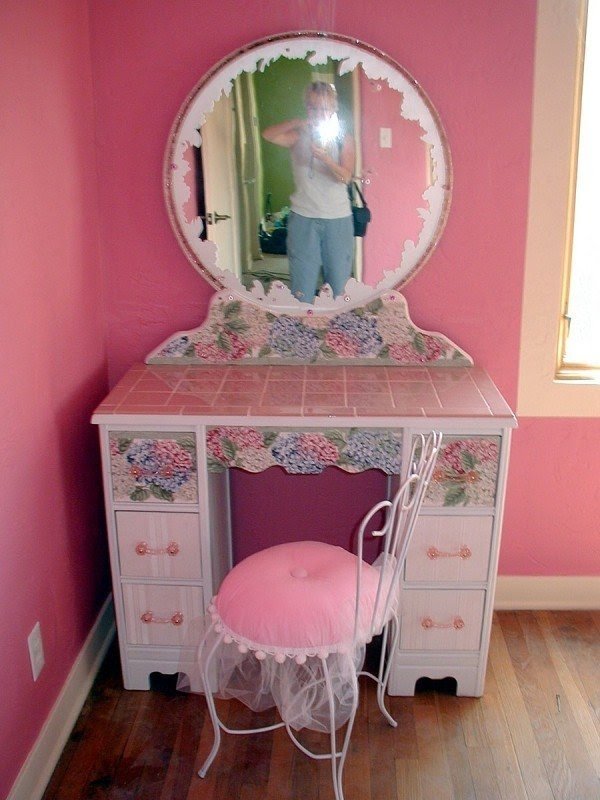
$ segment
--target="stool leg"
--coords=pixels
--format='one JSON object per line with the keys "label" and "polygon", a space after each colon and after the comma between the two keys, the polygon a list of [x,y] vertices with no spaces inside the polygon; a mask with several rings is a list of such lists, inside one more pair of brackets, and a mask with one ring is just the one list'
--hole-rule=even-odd
{"label": "stool leg", "polygon": [[[221,644],[223,639],[223,634],[217,640],[206,658],[202,663],[201,676],[206,700],[214,731],[214,740],[212,748],[206,760],[198,772],[199,777],[204,778],[218,752],[221,741],[221,723],[217,713],[210,685],[209,669],[215,654]],[[205,643],[204,638],[199,650],[199,660],[201,658]]]}
{"label": "stool leg", "polygon": [[330,716],[330,738],[331,754],[332,776],[336,800],[344,800],[342,777],[355,717],[358,706],[358,681],[352,664],[353,688],[353,702],[350,717],[347,723],[342,749],[338,754],[336,744],[335,711],[333,691],[326,658],[323,662],[323,666]]}
{"label": "stool leg", "polygon": [[[399,636],[399,626],[396,618],[392,617],[384,629],[382,640],[379,668],[377,680],[377,701],[381,712],[392,727],[397,727],[397,723],[391,715],[385,706],[385,694],[391,669],[393,654],[395,653]],[[390,654],[386,661],[386,655],[388,636],[390,625],[392,628],[392,638],[390,648]]]}

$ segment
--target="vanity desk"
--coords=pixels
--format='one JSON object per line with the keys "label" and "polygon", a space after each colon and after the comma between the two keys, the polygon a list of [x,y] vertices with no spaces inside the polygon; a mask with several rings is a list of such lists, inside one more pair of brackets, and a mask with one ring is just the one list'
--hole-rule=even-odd
{"label": "vanity desk", "polygon": [[444,432],[442,450],[408,556],[403,581],[401,631],[389,688],[392,694],[412,695],[418,677],[455,677],[458,694],[478,696],[483,690],[500,535],[510,432],[516,420],[486,372],[473,367],[264,365],[146,365],[133,366],[96,411],[94,420],[100,427],[116,616],[126,688],[148,689],[150,673],[183,671],[188,660],[191,674],[201,618],[231,562],[228,469],[233,467],[255,472],[279,468],[293,474],[315,474],[332,467],[354,472],[377,468],[392,476],[403,476],[414,435],[434,429]]}
{"label": "vanity desk", "polygon": [[[127,373],[93,414],[100,436],[115,609],[125,688],[148,689],[151,672],[185,672],[196,689],[195,656],[207,607],[231,565],[229,469],[314,474],[333,468],[355,473],[376,468],[389,476],[389,492],[406,474],[414,436],[436,429],[443,433],[442,448],[407,557],[401,588],[401,630],[388,689],[393,694],[412,695],[419,677],[456,678],[458,694],[478,696],[483,690],[491,623],[511,431],[516,419],[488,375],[456,344],[442,334],[421,329],[411,320],[401,288],[423,267],[437,245],[448,216],[452,182],[450,153],[441,122],[423,88],[391,58],[356,40],[330,34],[300,33],[273,37],[251,44],[220,62],[197,84],[181,107],[170,134],[163,168],[168,217],[185,257],[215,289],[206,318],[197,329],[174,333]],[[308,118],[295,128],[322,135],[309,113],[306,85],[314,102],[316,88],[326,88],[327,133],[336,122],[330,159],[354,152],[353,173],[375,213],[366,233],[350,230],[348,277],[341,293],[322,282],[310,304],[292,292],[294,264],[286,249],[289,194],[283,193],[271,213],[271,195],[289,168],[289,158],[275,160],[278,143],[291,148],[300,134],[261,145],[260,130],[281,126],[272,109],[293,119],[302,114],[303,92]],[[327,169],[311,158],[308,174]],[[273,86],[280,90],[283,107],[272,101]]]}

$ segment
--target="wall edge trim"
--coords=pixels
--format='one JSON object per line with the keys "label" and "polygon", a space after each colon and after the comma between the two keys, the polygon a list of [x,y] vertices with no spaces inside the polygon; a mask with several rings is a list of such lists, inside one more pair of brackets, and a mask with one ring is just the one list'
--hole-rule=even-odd
{"label": "wall edge trim", "polygon": [[46,720],[35,743],[26,759],[6,800],[40,800],[44,792],[101,665],[104,657],[115,633],[114,611],[112,594],[109,593],[74,663],[53,707]]}
{"label": "wall edge trim", "polygon": [[499,575],[497,578],[494,609],[499,611],[506,610],[585,610],[600,609],[600,576],[507,576]]}

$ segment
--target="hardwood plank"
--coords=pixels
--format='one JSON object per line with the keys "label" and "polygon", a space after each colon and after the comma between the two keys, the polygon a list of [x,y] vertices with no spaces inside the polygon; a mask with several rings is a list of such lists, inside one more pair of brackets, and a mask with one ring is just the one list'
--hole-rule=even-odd
{"label": "hardwood plank", "polygon": [[[450,695],[441,683],[427,683],[415,697],[390,697],[387,704],[400,726],[392,729],[379,713],[373,681],[362,680],[358,711],[346,765],[344,785],[346,800],[597,800],[600,794],[600,612],[504,612],[495,615],[485,693],[482,698],[458,698]],[[42,800],[334,800],[329,761],[312,761],[295,748],[283,730],[252,736],[223,735],[221,749],[205,780],[196,775],[212,746],[213,729],[203,696],[178,694],[167,677],[160,678],[149,693],[122,690],[117,650],[113,647],[84,706]],[[256,715],[238,703],[217,701],[221,716],[231,727],[266,724],[273,714]],[[318,734],[303,731],[302,740],[321,750],[328,743]]]}
{"label": "hardwood plank", "polygon": [[488,668],[493,670],[497,690],[488,692],[481,698],[486,718],[486,729],[491,746],[496,745],[494,752],[502,766],[497,769],[500,788],[506,787],[507,792],[513,784],[517,793],[512,798],[528,798],[536,800],[554,800],[532,726],[503,634],[503,624],[509,613],[495,615],[490,646],[490,660]]}

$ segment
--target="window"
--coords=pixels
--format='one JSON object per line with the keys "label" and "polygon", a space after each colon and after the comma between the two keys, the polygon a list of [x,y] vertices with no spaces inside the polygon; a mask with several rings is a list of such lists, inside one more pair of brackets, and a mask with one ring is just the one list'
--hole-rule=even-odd
{"label": "window", "polygon": [[[581,63],[586,0],[542,0],[538,2],[535,50],[529,204],[522,313],[517,414],[522,417],[600,417],[600,381],[557,379],[559,345],[564,311],[565,254],[570,253],[572,237],[573,177],[573,132],[578,124],[581,89]],[[600,217],[594,223],[594,232],[600,230]],[[593,0],[589,5],[598,6],[598,0]],[[595,264],[598,270],[597,254]]]}
{"label": "window", "polygon": [[[600,187],[600,153],[597,146],[600,141],[600,104],[598,100],[600,81],[600,2],[591,2],[587,9],[587,23],[581,36],[580,105],[575,114],[580,119],[574,135],[572,229],[566,262],[563,324],[560,333],[560,359],[558,377],[599,379],[600,375],[600,249],[598,245],[598,191]],[[582,11],[582,21],[585,21],[585,7]]]}

